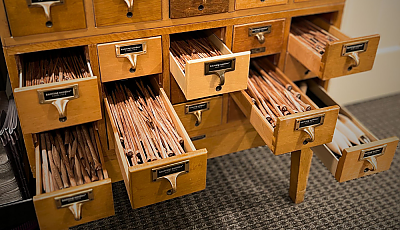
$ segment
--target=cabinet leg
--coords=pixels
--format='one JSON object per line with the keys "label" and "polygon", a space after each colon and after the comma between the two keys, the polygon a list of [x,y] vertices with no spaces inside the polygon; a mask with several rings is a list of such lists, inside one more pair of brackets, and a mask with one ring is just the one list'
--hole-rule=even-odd
{"label": "cabinet leg", "polygon": [[293,201],[293,202],[297,204],[303,202],[306,190],[307,182],[311,164],[313,152],[310,148],[297,151],[291,153],[291,163],[290,184],[289,193],[290,197]]}

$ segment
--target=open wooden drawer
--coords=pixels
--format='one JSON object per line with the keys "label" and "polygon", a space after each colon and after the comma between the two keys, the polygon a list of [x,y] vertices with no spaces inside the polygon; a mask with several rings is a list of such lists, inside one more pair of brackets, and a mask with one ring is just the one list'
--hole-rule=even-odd
{"label": "open wooden drawer", "polygon": [[205,189],[206,183],[207,157],[207,149],[196,150],[188,135],[171,104],[163,89],[159,87],[157,83],[152,82],[153,87],[153,91],[159,95],[166,108],[167,112],[171,118],[179,135],[183,138],[185,153],[141,164],[130,166],[120,139],[119,131],[113,117],[110,105],[106,97],[105,100],[105,105],[107,112],[107,122],[111,124],[113,137],[114,138],[115,150],[132,208],[138,208],[159,202],[199,191]]}
{"label": "open wooden drawer", "polygon": [[[339,159],[326,145],[317,146],[312,148],[313,151],[334,176],[338,182],[342,182],[358,178],[387,170],[389,169],[395,153],[399,139],[398,137],[392,137],[380,140],[376,137],[359,122],[349,111],[342,107],[341,106],[340,113],[348,117],[371,141],[371,142],[350,147],[342,151],[342,155]],[[308,89],[314,95],[323,103],[327,106],[338,105],[322,87],[311,81],[308,81]]]}
{"label": "open wooden drawer", "polygon": [[373,66],[380,38],[380,35],[373,35],[355,38],[351,38],[341,32],[339,29],[319,18],[316,18],[310,21],[314,24],[327,31],[332,35],[339,39],[338,41],[329,42],[326,46],[325,51],[322,55],[308,45],[301,39],[290,33],[288,44],[288,52],[307,68],[323,80],[327,80],[332,78],[371,70]]}
{"label": "open wooden drawer", "polygon": [[216,46],[221,51],[223,55],[212,57],[190,60],[186,64],[184,69],[181,68],[173,54],[170,51],[170,70],[176,81],[181,89],[187,100],[191,100],[221,94],[242,90],[247,88],[247,80],[249,68],[250,51],[248,51],[237,53],[233,53],[216,35],[212,34],[208,36],[208,40]]}
{"label": "open wooden drawer", "polygon": [[325,108],[318,108],[316,104],[312,101],[292,82],[277,68],[269,64],[271,69],[273,69],[283,82],[292,86],[293,90],[300,93],[302,101],[311,106],[312,110],[310,111],[303,112],[277,118],[277,123],[275,129],[271,126],[261,112],[253,102],[253,100],[247,92],[243,91],[232,93],[230,94],[243,113],[250,119],[250,122],[274,154],[278,155],[282,154],[331,142],[339,110],[339,106],[333,106]]}
{"label": "open wooden drawer", "polygon": [[30,86],[23,86],[23,72],[21,68],[19,71],[20,83],[18,88],[14,88],[14,95],[22,128],[23,134],[37,133],[94,121],[99,120],[102,118],[98,85],[98,79],[93,74],[89,61],[86,62],[89,72],[89,77],[50,83],[46,84],[41,84]]}
{"label": "open wooden drawer", "polygon": [[99,149],[99,158],[102,164],[102,168],[103,179],[51,192],[44,192],[44,180],[42,180],[42,156],[40,142],[34,144],[35,150],[36,180],[36,196],[33,197],[33,200],[40,229],[67,229],[72,226],[78,225],[103,218],[114,215],[114,206],[112,190],[111,178],[108,178],[108,174],[105,167],[103,155],[99,138],[98,131],[95,129],[95,135],[98,151]]}

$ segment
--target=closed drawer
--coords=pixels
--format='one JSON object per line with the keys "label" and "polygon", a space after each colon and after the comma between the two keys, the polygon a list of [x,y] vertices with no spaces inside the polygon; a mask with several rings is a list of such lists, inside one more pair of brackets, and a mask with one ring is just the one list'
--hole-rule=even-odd
{"label": "closed drawer", "polygon": [[102,44],[98,45],[99,60],[101,75],[101,81],[106,82],[154,74],[162,72],[162,61],[161,36],[155,37],[147,38],[118,42]]}
{"label": "closed drawer", "polygon": [[[153,91],[165,107],[164,111],[168,113],[177,132],[183,140],[183,145],[184,153],[160,159],[149,161],[135,165],[132,161],[128,159],[126,154],[127,150],[121,142],[122,136],[127,134],[118,128],[114,115],[113,111],[114,106],[111,102],[110,94],[105,100],[105,105],[107,112],[107,122],[111,124],[115,147],[116,154],[132,207],[137,208],[149,205],[202,190],[205,189],[206,182],[207,153],[206,149],[196,150],[166,95],[163,89],[158,87],[157,83],[153,82]],[[161,131],[157,133],[153,135],[161,135]],[[149,151],[147,154],[158,153]],[[166,142],[174,140],[170,139]],[[135,84],[134,82],[129,84]]]}
{"label": "closed drawer", "polygon": [[96,26],[103,26],[116,25],[146,21],[161,20],[161,0],[108,0],[93,0],[94,8],[95,12]]}
{"label": "closed drawer", "polygon": [[351,38],[344,34],[337,28],[327,23],[321,19],[313,19],[311,23],[327,31],[331,35],[339,39],[335,41],[328,41],[325,48],[325,52],[319,53],[308,44],[300,37],[295,35],[291,32],[289,36],[288,47],[288,52],[307,68],[323,80],[327,80],[332,78],[371,70],[373,66],[380,38],[379,34],[356,38]]}
{"label": "closed drawer", "polygon": [[226,45],[213,34],[212,34],[207,37],[208,41],[215,45],[218,50],[221,51],[222,55],[211,57],[196,59],[187,61],[184,69],[180,66],[176,57],[170,51],[170,70],[176,81],[181,89],[187,100],[191,100],[241,90],[246,89],[249,65],[250,55],[249,51],[237,53],[232,53]]}
{"label": "closed drawer", "polygon": [[197,130],[211,127],[216,126],[221,124],[222,114],[222,96],[218,96],[216,97],[198,100],[186,103],[178,104],[173,106],[175,110],[183,125],[188,132],[193,130]]}
{"label": "closed drawer", "polygon": [[280,19],[276,20],[268,21],[246,24],[234,26],[233,42],[232,51],[235,52],[250,51],[253,56],[260,56],[278,53],[280,53],[282,49],[284,31],[285,19]]}
{"label": "closed drawer", "polygon": [[[14,95],[17,107],[23,133],[27,134],[32,133],[36,133],[65,127],[89,122],[99,120],[102,118],[97,77],[93,75],[90,64],[83,59],[81,65],[87,65],[87,77],[50,83],[46,84],[40,83],[36,85],[24,86],[25,81],[27,77],[27,69],[19,69],[20,75],[20,87],[14,89]],[[20,68],[24,68],[27,66],[22,64]],[[24,61],[23,55],[19,58]],[[56,62],[56,58],[51,60]]]}
{"label": "closed drawer", "polygon": [[[53,191],[45,191],[46,181],[43,176],[45,170],[43,167],[43,156],[47,155],[45,146],[43,154],[41,141],[39,133],[34,141],[35,150],[36,168],[36,196],[33,197],[33,200],[40,229],[67,229],[72,226],[78,225],[103,218],[114,215],[114,205],[113,200],[111,179],[109,177],[104,163],[103,154],[99,140],[98,131],[94,130],[98,152],[98,156],[102,165],[102,169],[98,170],[95,174],[99,176],[99,180],[78,185],[78,180],[76,180],[77,185],[75,186]],[[50,162],[51,158],[46,157],[46,161]],[[52,169],[46,163],[47,170]],[[81,163],[85,160],[79,159]],[[80,155],[76,152],[76,156]],[[85,180],[81,178],[82,182]]]}
{"label": "closed drawer", "polygon": [[[292,82],[277,68],[270,66],[270,68],[273,69],[282,82],[291,86],[295,92],[300,93],[303,102],[311,106],[311,111],[300,112],[284,116],[277,117],[276,127],[274,128],[270,125],[266,118],[261,112],[259,108],[253,103],[253,100],[246,91],[231,93],[231,96],[242,111],[250,120],[250,122],[274,154],[278,155],[331,142],[339,109],[338,105],[325,108],[319,108],[305,95],[300,90],[296,85]],[[308,128],[311,128],[311,135],[306,133]],[[309,141],[312,134],[315,140]],[[316,123],[312,121],[319,121]]]}
{"label": "closed drawer", "polygon": [[[326,145],[317,146],[311,149],[330,171],[336,179],[337,181],[342,182],[381,172],[389,169],[393,159],[399,141],[399,137],[392,137],[380,140],[376,137],[368,130],[347,110],[341,106],[340,113],[348,117],[363,133],[370,141],[369,143],[364,143],[347,148],[342,151],[342,156],[335,155]],[[313,95],[326,106],[338,105],[323,88],[312,82],[308,82],[309,89]]]}
{"label": "closed drawer", "polygon": [[212,14],[223,13],[228,12],[229,8],[229,0],[193,0],[189,1],[183,0],[169,0],[170,6],[170,18],[174,19],[177,18],[182,18],[196,16],[207,15]]}
{"label": "closed drawer", "polygon": [[259,7],[263,7],[279,5],[283,5],[288,3],[288,0],[266,0],[268,1],[262,0],[236,0],[235,9],[237,10],[254,8]]}
{"label": "closed drawer", "polygon": [[65,31],[81,29],[86,28],[86,21],[83,0],[59,0],[51,1],[29,0],[5,0],[4,3],[6,8],[8,20],[12,35],[15,37],[20,36]]}

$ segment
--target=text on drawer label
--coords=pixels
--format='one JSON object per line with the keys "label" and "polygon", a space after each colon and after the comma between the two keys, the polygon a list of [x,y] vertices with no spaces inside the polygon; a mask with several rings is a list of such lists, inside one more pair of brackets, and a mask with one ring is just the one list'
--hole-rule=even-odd
{"label": "text on drawer label", "polygon": [[296,119],[296,123],[295,130],[299,130],[307,127],[314,126],[318,126],[323,124],[324,122],[325,114],[316,115],[304,118],[298,119]]}
{"label": "text on drawer label", "polygon": [[234,58],[232,59],[220,61],[212,62],[205,63],[205,75],[208,75],[214,72],[223,70],[226,72],[235,70],[235,66],[236,58]]}
{"label": "text on drawer label", "polygon": [[93,193],[93,189],[88,189],[90,190],[87,190],[64,196],[60,197],[56,197],[55,200],[57,208],[63,208],[71,205],[77,203],[85,202],[90,201],[94,199]]}
{"label": "text on drawer label", "polygon": [[355,53],[364,52],[367,50],[368,42],[369,41],[362,41],[364,42],[360,42],[349,44],[343,45],[342,52],[342,56],[344,56],[350,53],[357,52]]}
{"label": "text on drawer label", "polygon": [[187,161],[184,161],[172,164],[158,168],[154,169],[152,169],[153,181],[155,181],[160,178],[173,174],[181,172],[189,172],[189,160],[185,160]]}
{"label": "text on drawer label", "polygon": [[385,152],[387,145],[387,144],[384,145],[368,149],[362,150],[360,156],[360,160],[363,160],[369,157],[378,156],[383,155]]}
{"label": "text on drawer label", "polygon": [[143,43],[129,44],[120,45],[116,45],[115,44],[117,57],[124,56],[128,54],[142,54],[147,52],[147,47],[146,42],[141,42]]}
{"label": "text on drawer label", "polygon": [[65,87],[56,88],[45,90],[38,90],[39,103],[48,103],[55,100],[60,99],[77,98],[79,97],[78,84],[73,85]]}
{"label": "text on drawer label", "polygon": [[258,27],[254,28],[249,28],[249,36],[254,36],[255,34],[262,33],[266,34],[271,32],[271,25],[267,25],[267,26]]}
{"label": "text on drawer label", "polygon": [[202,111],[209,110],[209,102],[203,102],[202,103],[192,104],[190,105],[186,105],[186,109],[185,113],[187,114],[188,113],[192,113],[198,111]]}

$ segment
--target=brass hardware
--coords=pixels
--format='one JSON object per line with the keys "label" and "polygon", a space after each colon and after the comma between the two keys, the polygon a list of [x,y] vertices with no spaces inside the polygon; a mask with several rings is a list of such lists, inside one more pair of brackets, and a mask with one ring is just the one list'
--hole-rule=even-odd
{"label": "brass hardware", "polygon": [[127,58],[131,64],[130,72],[132,73],[136,71],[137,65],[137,59],[139,55],[146,54],[147,52],[147,45],[146,41],[141,43],[127,43],[123,45],[115,45],[116,51],[116,57],[118,58],[120,57]]}
{"label": "brass hardware", "polygon": [[193,114],[196,118],[197,122],[196,120],[195,126],[199,126],[201,124],[202,120],[202,112],[205,111],[209,110],[210,106],[210,102],[208,100],[207,102],[203,102],[195,104],[186,105],[185,110],[185,114],[189,114],[189,113]]}
{"label": "brass hardware", "polygon": [[45,90],[38,90],[39,103],[42,104],[51,104],[55,106],[59,114],[59,121],[64,123],[67,119],[67,103],[71,100],[73,100],[79,98],[79,95],[78,84],[74,84],[69,86],[49,89]]}
{"label": "brass hardware", "polygon": [[189,160],[185,160],[187,161],[184,161],[172,164],[158,168],[152,169],[152,177],[153,181],[156,181],[162,179],[167,179],[171,186],[171,189],[167,191],[167,195],[172,195],[177,192],[177,177],[181,175],[185,174],[189,172]]}
{"label": "brass hardware", "polygon": [[263,44],[265,41],[265,34],[267,34],[271,33],[271,25],[267,25],[267,26],[258,27],[254,28],[249,28],[249,37],[253,37],[252,36],[256,37],[260,44]]}
{"label": "brass hardware", "polygon": [[377,170],[377,162],[376,157],[379,156],[383,155],[385,152],[387,147],[387,144],[367,149],[362,150],[360,154],[359,161],[360,161],[366,160],[374,167],[370,170],[373,171]]}
{"label": "brass hardware", "polygon": [[81,213],[82,203],[75,203],[73,204],[68,207],[70,211],[71,211],[73,215],[75,220],[78,221],[82,219]]}
{"label": "brass hardware", "polygon": [[68,207],[68,208],[71,212],[73,215],[75,220],[78,221],[82,219],[82,207],[83,203],[88,202],[92,200],[94,200],[93,189],[89,189],[87,190],[86,190],[54,198],[56,203],[56,207],[59,209]]}
{"label": "brass hardware", "polygon": [[53,26],[51,15],[51,7],[56,5],[60,5],[64,3],[64,0],[44,0],[40,1],[36,0],[27,0],[28,7],[42,7],[44,11],[46,18],[46,26],[50,28]]}
{"label": "brass hardware", "polygon": [[303,143],[305,145],[309,143],[310,142],[314,142],[315,140],[315,127],[318,126],[323,125],[325,117],[325,114],[318,114],[316,115],[311,116],[303,118],[297,119],[296,118],[295,126],[295,130],[299,130],[305,132],[309,137],[306,138]]}
{"label": "brass hardware", "polygon": [[132,12],[133,10],[134,0],[124,0],[128,8],[128,12]]}
{"label": "brass hardware", "polygon": [[225,83],[225,73],[228,72],[233,71],[235,70],[236,58],[232,58],[234,59],[222,60],[223,61],[207,62],[205,64],[205,75],[215,74],[216,75],[220,78],[220,81],[217,87],[216,86],[216,91],[220,91]]}
{"label": "brass hardware", "polygon": [[363,41],[361,42],[357,42],[343,45],[342,50],[342,56],[347,56],[351,58],[354,62],[354,64],[350,65],[348,68],[349,72],[353,67],[357,67],[360,65],[360,61],[358,53],[361,53],[366,51],[368,46],[368,41]]}

